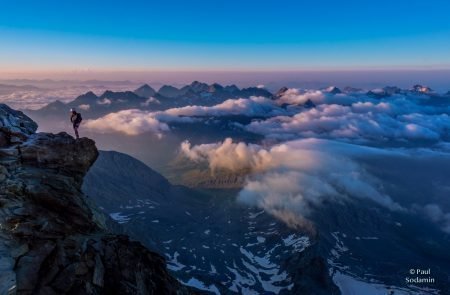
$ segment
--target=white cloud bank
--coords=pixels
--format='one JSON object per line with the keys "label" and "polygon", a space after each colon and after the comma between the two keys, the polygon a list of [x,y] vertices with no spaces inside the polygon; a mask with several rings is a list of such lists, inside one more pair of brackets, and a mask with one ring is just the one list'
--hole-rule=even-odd
{"label": "white cloud bank", "polygon": [[188,106],[177,108],[172,108],[162,111],[153,112],[134,109],[120,111],[109,114],[94,120],[87,120],[86,127],[92,131],[101,133],[112,132],[118,132],[130,135],[136,135],[148,132],[155,132],[159,134],[169,130],[167,123],[174,122],[180,122],[189,123],[198,121],[198,117],[208,117],[237,115],[253,117],[268,117],[283,114],[287,114],[285,110],[279,107],[271,100],[261,97],[254,97],[247,99],[230,99],[214,106]]}
{"label": "white cloud bank", "polygon": [[169,127],[167,124],[159,122],[158,120],[149,115],[145,112],[136,109],[132,109],[109,114],[96,120],[89,120],[85,123],[85,127],[95,132],[103,133],[120,132],[129,135],[138,135],[147,132],[151,132],[159,136],[162,136],[163,132],[169,131]]}
{"label": "white cloud bank", "polygon": [[90,105],[88,104],[82,104],[78,106],[78,109],[85,110],[89,110],[90,109]]}
{"label": "white cloud bank", "polygon": [[450,118],[448,114],[439,112],[434,114],[417,113],[415,109],[411,112],[391,102],[357,102],[348,106],[333,104],[322,104],[310,109],[304,110],[292,116],[279,116],[253,122],[246,126],[247,130],[255,133],[262,134],[269,138],[286,139],[291,139],[311,137],[363,142],[373,141],[378,143],[391,140],[402,141],[425,140],[438,141],[449,132],[450,124]]}
{"label": "white cloud bank", "polygon": [[214,106],[189,106],[169,109],[164,112],[165,114],[175,116],[218,116],[239,115],[251,117],[270,117],[278,115],[286,114],[285,110],[277,106],[273,100],[263,97],[252,97],[248,99],[244,98],[234,99],[229,99],[221,103]]}
{"label": "white cloud bank", "polygon": [[[427,97],[421,96],[395,95],[387,98],[377,99],[360,93],[348,94],[333,94],[318,90],[309,90],[289,89],[281,97],[276,100],[260,97],[229,99],[219,104],[212,106],[193,105],[168,109],[163,111],[151,112],[146,111],[132,112],[142,120],[148,120],[153,119],[163,123],[178,122],[191,122],[201,120],[202,117],[243,116],[255,118],[249,125],[242,126],[245,130],[279,140],[293,140],[301,138],[324,138],[356,143],[382,143],[392,141],[398,142],[429,141],[439,141],[448,137],[450,129],[450,107],[444,104],[440,105],[427,104]],[[301,106],[309,100],[313,102],[316,106],[312,108],[305,108]],[[116,131],[127,133],[127,121]],[[138,132],[147,132],[154,129],[150,126],[148,129],[142,128]],[[136,130],[132,124],[131,129]]]}
{"label": "white cloud bank", "polygon": [[[310,227],[307,217],[310,212],[311,208],[318,206],[326,200],[343,201],[355,198],[369,199],[391,210],[405,210],[384,193],[380,182],[366,172],[345,154],[360,147],[316,139],[291,141],[268,148],[253,144],[235,143],[229,138],[224,141],[217,143],[191,146],[189,142],[184,142],[181,147],[181,153],[193,161],[209,163],[211,170],[226,169],[234,171],[252,171],[249,179],[239,195],[239,199],[246,203],[260,207],[294,227]],[[330,150],[343,151],[330,154]]]}

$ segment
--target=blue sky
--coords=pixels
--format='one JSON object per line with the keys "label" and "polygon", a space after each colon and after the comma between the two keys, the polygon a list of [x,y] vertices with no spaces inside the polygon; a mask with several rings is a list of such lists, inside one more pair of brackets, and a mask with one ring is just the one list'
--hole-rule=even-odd
{"label": "blue sky", "polygon": [[209,1],[203,0],[183,1],[71,1],[19,1],[1,2],[0,13],[0,72],[15,71],[102,70],[108,71],[129,70],[302,70],[359,69],[450,68],[450,23],[448,15],[450,0],[418,1],[413,0],[343,1],[324,0],[312,1]]}

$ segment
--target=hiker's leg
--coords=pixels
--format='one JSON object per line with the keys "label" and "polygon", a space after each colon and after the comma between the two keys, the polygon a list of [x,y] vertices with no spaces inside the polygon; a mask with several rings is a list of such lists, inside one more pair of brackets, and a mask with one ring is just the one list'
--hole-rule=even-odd
{"label": "hiker's leg", "polygon": [[78,127],[80,126],[76,125],[74,127],[75,134],[77,139],[79,139]]}

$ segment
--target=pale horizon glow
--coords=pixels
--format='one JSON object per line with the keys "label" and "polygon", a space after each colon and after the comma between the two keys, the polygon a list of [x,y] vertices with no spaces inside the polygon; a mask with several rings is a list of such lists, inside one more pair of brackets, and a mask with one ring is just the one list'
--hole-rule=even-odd
{"label": "pale horizon glow", "polygon": [[318,69],[301,71],[264,71],[202,70],[190,71],[186,70],[142,71],[96,71],[92,70],[55,72],[38,71],[30,73],[19,72],[0,74],[0,84],[25,85],[33,85],[46,88],[58,88],[77,85],[89,88],[96,89],[102,85],[109,87],[122,85],[116,89],[131,90],[145,83],[157,89],[165,84],[181,87],[197,80],[207,83],[218,83],[226,85],[235,84],[240,87],[246,87],[262,85],[273,92],[285,86],[316,89],[333,85],[340,87],[352,86],[369,90],[386,86],[392,85],[408,89],[417,84],[426,85],[438,92],[445,93],[450,90],[450,70],[443,69],[439,70],[405,68],[400,70],[384,69],[356,70],[352,69],[332,70],[322,70]]}

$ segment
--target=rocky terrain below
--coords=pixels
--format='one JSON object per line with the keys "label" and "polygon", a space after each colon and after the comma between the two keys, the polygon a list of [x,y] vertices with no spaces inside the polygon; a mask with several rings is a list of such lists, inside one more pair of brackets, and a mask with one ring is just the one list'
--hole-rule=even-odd
{"label": "rocky terrain below", "polygon": [[0,105],[0,294],[194,294],[194,290],[183,286],[167,272],[164,258],[150,251],[138,242],[132,241],[125,235],[112,234],[111,231],[118,227],[111,220],[96,209],[81,191],[83,178],[98,156],[94,141],[86,138],[75,140],[67,134],[35,133],[38,125],[21,112],[15,111],[5,105]]}
{"label": "rocky terrain below", "polygon": [[86,176],[82,189],[99,207],[102,211],[118,221],[129,235],[141,241],[144,245],[166,257],[169,270],[183,284],[217,294],[341,294],[330,277],[326,260],[327,256],[316,237],[300,230],[293,230],[263,210],[247,206],[236,201],[236,190],[225,189],[201,190],[172,184],[161,175],[141,162],[125,154],[111,151],[100,151],[99,158]]}

